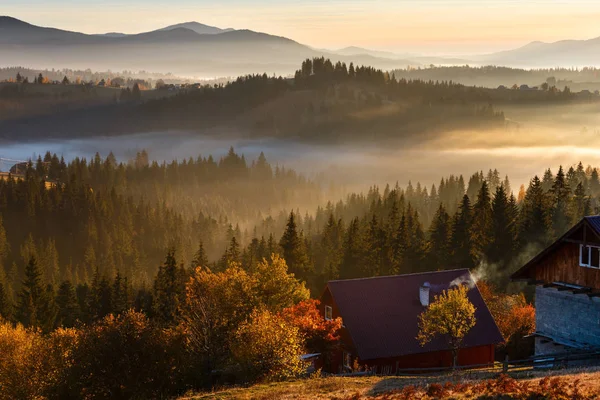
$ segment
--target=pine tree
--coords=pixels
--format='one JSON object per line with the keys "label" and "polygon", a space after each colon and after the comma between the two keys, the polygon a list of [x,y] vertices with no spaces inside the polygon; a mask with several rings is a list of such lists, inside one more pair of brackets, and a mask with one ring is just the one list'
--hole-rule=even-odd
{"label": "pine tree", "polygon": [[472,211],[469,196],[465,194],[460,204],[458,212],[454,215],[452,226],[451,247],[453,268],[466,268],[473,269],[476,265],[476,261],[474,255],[474,249],[471,236],[472,220]]}
{"label": "pine tree", "polygon": [[5,320],[10,320],[12,317],[12,304],[11,304],[6,290],[4,286],[0,281],[0,320],[4,319]]}
{"label": "pine tree", "polygon": [[502,268],[506,266],[505,262],[509,260],[513,255],[513,251],[516,247],[515,240],[515,223],[513,210],[506,192],[503,186],[499,186],[496,191],[492,203],[491,241],[486,252],[486,256],[489,262],[494,263],[501,263]]}
{"label": "pine tree", "polygon": [[127,283],[127,279],[122,276],[118,270],[113,283],[112,297],[113,303],[113,313],[117,314],[121,314],[129,309],[129,289]]}
{"label": "pine tree", "polygon": [[363,250],[363,246],[360,228],[360,224],[358,219],[356,216],[351,222],[346,231],[343,248],[343,255],[339,273],[341,279],[346,279],[357,278],[361,276],[361,263]]}
{"label": "pine tree", "polygon": [[[561,165],[556,176],[552,187],[553,205],[552,221],[554,233],[555,236],[561,236],[570,226],[569,212],[570,204],[570,195],[571,191],[569,183],[567,183],[562,166]],[[574,171],[571,167],[572,173],[569,175],[574,176]]]}
{"label": "pine tree", "polygon": [[524,198],[520,214],[520,242],[544,245],[548,244],[552,237],[551,233],[552,225],[551,217],[548,211],[548,202],[547,195],[544,193],[541,182],[536,175],[531,181]]}
{"label": "pine tree", "polygon": [[18,295],[18,302],[16,312],[16,316],[17,320],[27,327],[41,327],[43,322],[44,317],[41,313],[42,309],[42,303],[44,300],[44,290],[41,279],[42,275],[38,267],[35,257],[31,257],[25,268],[25,278],[23,282],[21,290]]}
{"label": "pine tree", "polygon": [[450,251],[451,225],[450,217],[443,205],[441,202],[438,209],[436,212],[429,230],[429,236],[428,253],[427,257],[428,261],[428,265],[432,270],[445,268],[450,259],[451,252]]}
{"label": "pine tree", "polygon": [[180,305],[184,290],[184,281],[182,276],[182,272],[177,266],[177,262],[175,258],[174,250],[169,250],[164,263],[160,267],[154,283],[154,314],[162,323],[169,324],[175,322],[180,314]]}
{"label": "pine tree", "polygon": [[301,277],[311,269],[309,263],[308,257],[306,253],[306,247],[297,230],[294,213],[291,212],[287,222],[285,231],[279,243],[282,250],[282,254],[288,266],[290,272],[295,274],[297,277]]}
{"label": "pine tree", "polygon": [[208,260],[206,252],[202,241],[200,241],[198,249],[194,255],[191,265],[192,270],[194,270],[198,267],[204,267],[208,266]]}
{"label": "pine tree", "polygon": [[471,230],[472,234],[473,247],[477,254],[483,255],[488,249],[492,240],[492,209],[490,195],[487,183],[484,181],[481,186],[477,196],[477,200],[473,207],[473,213],[472,226]]}
{"label": "pine tree", "polygon": [[69,327],[75,326],[76,322],[81,319],[81,312],[76,293],[75,288],[70,281],[65,281],[60,284],[56,297],[56,303],[58,310],[56,321],[56,326]]}
{"label": "pine tree", "polygon": [[367,229],[365,239],[365,259],[362,268],[362,275],[368,277],[381,275],[382,272],[381,267],[383,248],[385,241],[384,231],[379,227],[379,222],[375,214],[372,217]]}
{"label": "pine tree", "polygon": [[586,194],[583,184],[580,182],[575,190],[570,209],[570,224],[572,225],[576,223],[584,217],[590,214],[591,209],[590,198]]}

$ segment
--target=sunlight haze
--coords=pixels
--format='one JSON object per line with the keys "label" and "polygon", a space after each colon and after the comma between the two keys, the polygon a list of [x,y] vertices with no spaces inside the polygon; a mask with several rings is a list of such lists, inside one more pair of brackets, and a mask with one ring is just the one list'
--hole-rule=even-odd
{"label": "sunlight haze", "polygon": [[473,0],[369,0],[298,1],[240,0],[207,1],[177,0],[167,2],[154,0],[121,2],[92,0],[77,1],[69,0],[3,0],[0,12],[40,25],[89,33],[119,32],[134,33],[149,31],[184,21],[195,21],[224,28],[249,29],[287,37],[317,48],[340,48],[352,45],[404,53],[457,55],[505,50],[536,41],[550,42],[567,39],[588,39],[600,36],[600,2],[583,0],[567,1],[537,1],[524,4],[520,1]]}

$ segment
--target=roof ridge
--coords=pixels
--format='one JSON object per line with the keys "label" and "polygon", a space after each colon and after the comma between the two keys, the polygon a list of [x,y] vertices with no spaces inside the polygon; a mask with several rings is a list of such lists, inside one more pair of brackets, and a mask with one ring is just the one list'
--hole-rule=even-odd
{"label": "roof ridge", "polygon": [[355,281],[368,280],[372,280],[386,278],[399,278],[415,276],[422,275],[428,275],[446,273],[462,271],[469,272],[471,271],[467,268],[460,268],[456,269],[436,271],[432,271],[412,273],[406,274],[390,275],[356,278],[331,280],[326,283],[340,282]]}

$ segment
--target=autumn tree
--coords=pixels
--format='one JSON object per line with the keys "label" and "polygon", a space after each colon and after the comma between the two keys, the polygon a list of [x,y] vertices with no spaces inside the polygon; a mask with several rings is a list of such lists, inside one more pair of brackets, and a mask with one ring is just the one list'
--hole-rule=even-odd
{"label": "autumn tree", "polygon": [[441,295],[436,295],[433,302],[429,306],[419,317],[418,323],[419,331],[417,338],[422,347],[438,336],[442,336],[447,339],[449,348],[452,354],[452,359],[453,369],[457,366],[458,358],[458,354],[465,337],[474,326],[476,322],[475,315],[476,308],[470,301],[467,296],[469,289],[465,284],[460,286],[443,291]]}
{"label": "autumn tree", "polygon": [[494,285],[480,280],[477,285],[479,290],[495,321],[505,341],[505,346],[517,346],[523,337],[532,334],[535,330],[535,308],[527,302],[523,294],[507,294],[499,292]]}
{"label": "autumn tree", "polygon": [[320,353],[326,355],[330,353],[335,347],[340,339],[339,332],[342,326],[342,321],[340,317],[329,320],[325,319],[323,313],[319,311],[320,300],[311,299],[302,301],[291,307],[286,308],[281,312],[281,316],[289,325],[297,327],[304,340],[307,353]]}
{"label": "autumn tree", "polygon": [[267,310],[257,310],[253,311],[248,320],[243,323],[236,329],[231,345],[233,361],[241,365],[246,380],[281,380],[297,376],[304,372],[305,364],[300,357],[303,353],[304,347],[303,339],[300,333],[299,328],[289,324],[280,316],[272,313]]}

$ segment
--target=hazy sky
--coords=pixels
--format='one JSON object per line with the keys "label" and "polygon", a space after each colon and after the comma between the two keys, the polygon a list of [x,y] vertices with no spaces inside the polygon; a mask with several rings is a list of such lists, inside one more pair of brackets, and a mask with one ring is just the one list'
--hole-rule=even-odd
{"label": "hazy sky", "polygon": [[151,30],[171,24],[193,20],[207,24],[222,27],[245,28],[288,37],[313,47],[337,48],[351,45],[413,53],[462,54],[509,49],[535,40],[552,41],[564,39],[585,39],[600,36],[600,0],[548,0],[542,1],[508,0],[229,0],[173,0],[169,1],[147,0],[0,0],[0,13],[22,19],[35,24],[91,33],[114,31],[132,33]]}

